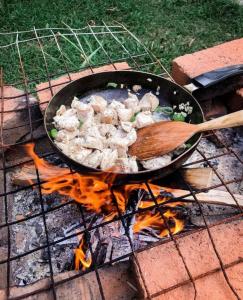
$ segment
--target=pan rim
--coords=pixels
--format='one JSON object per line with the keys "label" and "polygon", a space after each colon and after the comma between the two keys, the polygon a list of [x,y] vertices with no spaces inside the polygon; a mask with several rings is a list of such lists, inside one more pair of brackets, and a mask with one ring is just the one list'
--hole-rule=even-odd
{"label": "pan rim", "polygon": [[[128,173],[123,173],[106,170],[106,171],[81,164],[71,158],[61,151],[55,144],[49,134],[49,132],[47,129],[47,113],[50,105],[54,98],[55,97],[66,88],[70,88],[68,87],[76,82],[81,79],[87,78],[91,78],[99,75],[99,76],[105,73],[126,73],[128,72],[141,74],[146,75],[157,78],[165,80],[172,83],[180,89],[183,89],[189,96],[193,98],[199,109],[202,117],[203,121],[205,121],[205,117],[201,106],[197,100],[192,94],[191,92],[184,87],[171,80],[155,74],[147,72],[134,70],[115,70],[111,71],[104,71],[90,74],[86,76],[79,78],[68,83],[55,94],[52,97],[48,103],[44,113],[44,128],[50,143],[57,151],[62,153],[60,154],[71,161],[73,165],[79,164],[79,165],[87,168],[91,170],[86,173],[102,174],[106,173],[120,175],[124,176],[125,175],[129,176],[136,175],[146,174],[153,171],[157,171],[162,170],[166,168],[175,163],[182,158],[189,152],[193,150],[193,152],[201,140],[203,135],[202,133],[199,133],[199,136],[196,142],[189,148],[170,162],[170,163],[162,167],[156,169],[150,170],[144,170],[136,172]],[[74,170],[77,172],[79,171]]]}

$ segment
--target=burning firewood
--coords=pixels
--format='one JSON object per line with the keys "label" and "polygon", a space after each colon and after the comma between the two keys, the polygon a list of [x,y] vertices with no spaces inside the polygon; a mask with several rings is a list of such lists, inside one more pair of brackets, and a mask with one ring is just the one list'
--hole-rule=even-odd
{"label": "burning firewood", "polygon": [[[195,188],[207,188],[210,184],[212,176],[212,170],[209,168],[190,168],[186,169],[182,169],[182,173],[186,182]],[[32,164],[25,164],[16,172],[12,174],[11,178],[14,185],[26,186],[37,181],[37,176],[35,166]],[[236,205],[236,203],[232,197],[228,192],[223,191],[214,189],[206,193],[201,193],[197,194],[197,198],[199,201],[206,202],[232,205]],[[51,169],[49,167],[48,172],[44,173],[39,172],[39,176],[41,181],[47,181],[51,178],[60,176],[60,168],[53,165]],[[189,191],[182,189],[170,189],[170,192],[176,197],[181,197],[185,195],[188,195]],[[235,197],[239,203],[240,206],[243,206],[243,195],[234,194]],[[63,172],[70,173],[68,169],[63,168]],[[193,201],[193,196],[185,198]],[[200,174],[200,176],[197,175]]]}

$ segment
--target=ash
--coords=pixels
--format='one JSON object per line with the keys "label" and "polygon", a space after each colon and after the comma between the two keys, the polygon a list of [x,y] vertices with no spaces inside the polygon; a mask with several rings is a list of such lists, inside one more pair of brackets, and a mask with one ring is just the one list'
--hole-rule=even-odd
{"label": "ash", "polygon": [[[80,238],[76,236],[49,246],[50,256],[46,246],[47,242],[46,229],[48,233],[49,244],[93,226],[101,224],[102,226],[90,231],[89,236],[85,237],[85,241],[91,248],[93,255],[92,259],[98,265],[105,263],[115,263],[115,260],[128,260],[130,253],[162,239],[154,229],[147,228],[137,233],[133,233],[133,227],[135,220],[135,216],[130,216],[123,219],[114,221],[108,224],[103,224],[105,221],[103,217],[84,210],[77,204],[73,202],[62,207],[56,207],[71,199],[58,194],[42,195],[42,201],[38,189],[28,189],[17,192],[11,199],[10,220],[15,221],[38,214],[38,216],[11,226],[11,256],[22,255],[23,256],[11,262],[11,284],[21,286],[29,284],[46,277],[50,276],[50,259],[54,275],[74,268],[74,249],[79,246]],[[227,155],[210,160],[212,164],[225,180],[234,179],[242,176],[242,166],[233,155]],[[238,213],[237,209],[229,206],[203,204],[202,207],[207,223],[210,224]],[[179,214],[186,224],[184,231],[198,228],[205,225],[204,221],[196,204],[191,204],[179,209]],[[223,153],[225,149],[213,139],[203,139],[198,148],[208,157]],[[228,145],[242,157],[243,137],[237,132],[231,129],[223,136]],[[133,212],[138,206],[144,195],[144,191],[138,191],[129,198],[126,212]],[[243,193],[243,188],[240,183],[235,183],[229,187],[235,193]],[[196,150],[189,161],[194,161],[203,158]],[[50,162],[60,166],[60,159],[54,156]],[[208,167],[204,162],[191,167]],[[86,253],[87,258],[92,255],[90,249]],[[216,177],[212,180],[216,183],[220,180]],[[39,251],[30,252],[35,248]],[[27,255],[22,254],[32,252]],[[83,224],[83,216],[85,220]],[[46,223],[45,229],[44,219]]]}

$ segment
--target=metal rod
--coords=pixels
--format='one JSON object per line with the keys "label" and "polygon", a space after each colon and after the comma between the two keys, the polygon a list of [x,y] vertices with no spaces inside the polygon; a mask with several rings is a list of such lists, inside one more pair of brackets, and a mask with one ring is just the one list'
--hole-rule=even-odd
{"label": "metal rod", "polygon": [[[45,214],[43,201],[42,194],[40,186],[40,182],[39,173],[37,168],[35,168],[36,172],[37,180],[39,184],[38,187],[40,198],[42,216],[45,232],[47,244],[48,260],[49,261],[50,275],[51,280],[52,292],[54,299],[55,300],[56,300],[56,295],[54,279],[52,264],[51,253],[49,243],[48,228],[47,230],[46,218]],[[29,96],[27,92],[28,88],[27,78],[25,73],[24,66],[21,55],[20,50],[18,43],[18,35],[17,33],[16,41],[16,45],[18,53],[20,66],[22,75],[23,77],[24,85],[24,89],[26,94],[26,98],[28,110],[28,114],[30,125],[30,132],[32,141],[34,141],[32,123],[32,118],[31,116]]]}

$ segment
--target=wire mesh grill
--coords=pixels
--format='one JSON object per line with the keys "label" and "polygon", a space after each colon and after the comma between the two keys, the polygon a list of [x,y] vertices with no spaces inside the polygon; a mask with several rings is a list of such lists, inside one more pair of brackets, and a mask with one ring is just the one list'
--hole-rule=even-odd
{"label": "wire mesh grill", "polygon": [[[50,241],[46,220],[46,214],[75,202],[71,200],[46,210],[44,205],[41,187],[42,181],[39,175],[38,169],[36,169],[36,183],[14,189],[8,190],[7,183],[7,173],[15,168],[32,161],[28,157],[24,162],[16,160],[7,161],[4,149],[11,147],[15,149],[19,145],[29,142],[37,142],[34,133],[35,125],[43,121],[42,116],[38,119],[33,119],[32,110],[40,104],[32,102],[31,97],[36,96],[39,91],[49,90],[53,96],[55,86],[52,82],[53,79],[65,74],[68,76],[66,83],[72,81],[72,72],[89,69],[92,74],[96,67],[109,64],[116,70],[116,63],[126,61],[130,69],[134,69],[153,73],[170,78],[169,74],[162,65],[130,31],[120,24],[110,26],[104,25],[96,26],[88,25],[81,29],[74,29],[68,26],[61,28],[49,28],[0,34],[0,55],[2,64],[0,77],[1,95],[1,146],[2,164],[0,170],[3,176],[2,186],[0,190],[0,200],[3,201],[5,218],[0,227],[7,230],[7,243],[8,249],[6,258],[0,260],[0,265],[7,264],[7,299],[23,299],[31,294],[26,294],[16,297],[10,296],[10,284],[11,262],[42,249],[47,249],[50,274],[50,283],[48,287],[33,291],[31,295],[40,293],[45,290],[52,290],[53,299],[56,299],[56,286],[80,276],[91,271],[95,271],[101,298],[105,299],[104,289],[100,279],[99,270],[105,265],[119,261],[127,257],[133,257],[136,263],[149,299],[159,295],[150,295],[134,250],[134,246],[129,234],[126,219],[133,215],[141,213],[146,210],[157,209],[169,232],[169,240],[172,240],[186,270],[189,282],[193,285],[195,299],[197,295],[197,289],[195,283],[196,278],[192,276],[177,241],[177,236],[173,236],[170,227],[164,217],[163,211],[165,203],[158,203],[153,193],[149,182],[146,183],[147,190],[150,194],[154,204],[148,208],[140,209],[135,209],[131,212],[124,213],[120,210],[115,194],[113,196],[118,215],[115,219],[95,225],[84,217],[83,209],[80,205],[81,220],[84,226],[84,230],[55,241]],[[51,246],[78,235],[82,235],[86,238],[93,262],[92,268],[63,280],[55,281],[53,272]],[[226,272],[227,266],[223,262],[217,249],[211,231],[211,227],[217,224],[208,225],[199,201],[197,197],[198,193],[205,192],[211,189],[224,186],[238,208],[238,214],[232,217],[218,222],[225,223],[242,217],[242,209],[230,188],[230,184],[243,181],[242,173],[239,177],[225,181],[211,162],[219,155],[207,157],[201,150],[197,150],[201,159],[186,164],[185,166],[192,166],[202,162],[211,168],[219,180],[219,183],[204,189],[196,190],[185,181],[179,170],[176,175],[182,180],[189,190],[187,195],[173,199],[175,201],[186,201],[189,196],[197,203],[212,245],[219,262],[220,268],[228,285],[237,299],[240,299],[235,289],[232,285]],[[129,253],[101,265],[96,264],[96,260],[89,239],[91,231],[106,224],[121,220],[130,245]],[[45,244],[15,256],[11,255],[11,241],[10,236],[11,226],[24,222],[37,217],[41,217],[44,225],[46,240]],[[8,200],[10,196],[22,190],[33,188],[37,188],[41,207],[39,212],[18,220],[10,220],[8,212],[9,205]],[[4,95],[4,84],[13,86],[24,91],[14,98],[19,99],[26,98],[26,105],[16,108],[14,112],[26,110],[27,114],[26,122],[13,127],[4,127],[4,120],[12,111],[7,108],[7,102],[14,97]],[[10,132],[26,126],[29,128],[29,136],[27,140],[9,143],[4,140],[5,132]],[[239,163],[243,164],[241,157],[234,151],[220,140],[217,141],[222,145],[222,156],[234,156]],[[54,152],[41,152],[40,156],[48,159]],[[36,86],[42,82],[48,82],[48,87],[37,89]],[[218,139],[214,132],[209,134]],[[159,294],[167,293],[163,289]],[[172,289],[179,286],[175,285]]]}

